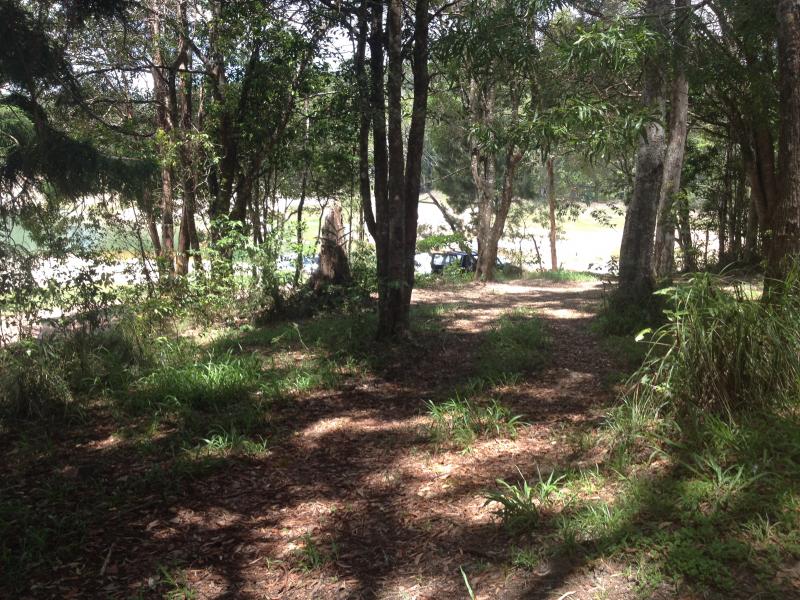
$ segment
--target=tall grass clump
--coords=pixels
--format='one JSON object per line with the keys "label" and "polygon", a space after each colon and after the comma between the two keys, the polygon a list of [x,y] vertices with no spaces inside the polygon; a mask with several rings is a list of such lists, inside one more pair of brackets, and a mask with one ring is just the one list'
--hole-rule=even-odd
{"label": "tall grass clump", "polygon": [[206,360],[179,366],[165,366],[140,379],[133,387],[130,408],[134,410],[150,409],[164,405],[173,404],[187,408],[209,411],[220,409],[226,404],[234,404],[248,395],[257,386],[260,375],[260,362],[253,356],[236,356],[231,353],[227,353],[221,356],[210,354]]}
{"label": "tall grass clump", "polygon": [[762,412],[779,409],[796,402],[800,397],[800,297],[791,291],[798,287],[793,284],[786,285],[783,292],[772,294],[770,302],[753,301],[739,283],[726,288],[718,277],[701,273],[687,283],[658,293],[671,296],[673,308],[665,312],[669,321],[652,334],[648,356],[632,379],[619,416],[624,416],[631,430],[641,429],[648,420],[654,421],[662,412],[678,418],[712,413],[729,419],[745,412]]}
{"label": "tall grass clump", "polygon": [[38,421],[59,420],[74,413],[76,405],[56,348],[44,342],[30,341],[0,352],[0,417],[7,419],[28,419]]}

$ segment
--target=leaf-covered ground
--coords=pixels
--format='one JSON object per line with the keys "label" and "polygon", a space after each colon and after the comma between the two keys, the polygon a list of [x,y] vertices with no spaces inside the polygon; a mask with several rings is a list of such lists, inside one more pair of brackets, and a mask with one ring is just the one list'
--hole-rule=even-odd
{"label": "leaf-covered ground", "polygon": [[[417,327],[413,339],[395,351],[382,351],[343,323],[290,327],[283,332],[255,330],[224,339],[219,346],[258,359],[263,374],[271,369],[297,372],[292,389],[255,405],[262,412],[244,440],[229,428],[204,438],[203,446],[176,455],[172,420],[131,432],[120,425],[125,418],[103,402],[80,424],[42,438],[23,432],[7,436],[1,470],[4,530],[24,537],[13,549],[32,558],[3,577],[0,596],[43,598],[320,598],[441,599],[474,597],[564,599],[703,597],[658,568],[658,556],[618,544],[606,555],[582,551],[582,544],[594,525],[594,506],[610,506],[620,485],[612,458],[594,436],[626,364],[625,352],[597,336],[590,325],[603,293],[600,282],[560,283],[529,281],[478,286],[468,285],[415,292]],[[486,429],[455,442],[435,433],[429,411],[452,399],[505,409],[499,420],[520,416],[512,427],[492,432],[492,416]],[[534,523],[525,531],[505,527],[486,495],[498,489],[497,480],[540,482],[549,477],[555,484],[534,503]],[[701,588],[721,597],[751,597],[753,588],[718,590],[711,581]],[[786,577],[777,588],[786,598],[797,592],[791,562],[783,564]],[[335,326],[334,336],[313,332]]]}

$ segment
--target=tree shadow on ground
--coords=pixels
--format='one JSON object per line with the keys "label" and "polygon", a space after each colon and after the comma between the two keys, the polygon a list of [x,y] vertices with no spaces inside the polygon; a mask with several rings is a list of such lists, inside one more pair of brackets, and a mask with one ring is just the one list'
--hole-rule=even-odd
{"label": "tree shadow on ground", "polygon": [[[515,467],[532,474],[540,464],[555,464],[559,458],[546,443],[539,452],[474,461],[479,474],[457,475],[447,489],[427,490],[443,481],[433,471],[438,456],[419,417],[425,399],[446,397],[471,375],[469,359],[461,369],[446,368],[465,356],[474,357],[486,330],[450,331],[443,319],[468,307],[461,301],[416,309],[423,326],[410,344],[384,354],[377,354],[370,335],[370,315],[351,327],[335,318],[248,332],[219,344],[219,348],[254,350],[322,350],[331,360],[364,361],[365,369],[336,382],[332,389],[308,390],[269,404],[269,419],[255,424],[251,435],[262,435],[271,442],[264,456],[226,454],[193,459],[180,451],[186,436],[179,426],[162,427],[153,438],[120,438],[106,406],[90,410],[86,422],[63,432],[50,452],[20,457],[15,440],[8,440],[11,459],[1,468],[0,477],[14,484],[4,487],[2,504],[19,512],[2,522],[13,552],[30,563],[1,584],[12,596],[161,597],[184,584],[201,590],[201,597],[378,598],[415,586],[438,598],[465,596],[460,571],[505,571],[512,538],[482,505],[482,495],[497,476],[513,479]],[[501,392],[525,413],[532,427],[569,419],[592,402],[546,402],[564,374],[548,369],[542,394],[526,393],[524,381]],[[573,319],[557,344],[586,340],[583,319]],[[481,304],[501,313],[519,302],[498,301]],[[588,356],[574,367],[588,372],[599,367]],[[542,294],[542,302],[555,302],[569,293]],[[508,591],[506,597],[524,597],[533,591]],[[563,398],[580,391],[561,386]],[[554,569],[547,580],[555,584],[560,577]],[[321,560],[310,561],[313,546]]]}

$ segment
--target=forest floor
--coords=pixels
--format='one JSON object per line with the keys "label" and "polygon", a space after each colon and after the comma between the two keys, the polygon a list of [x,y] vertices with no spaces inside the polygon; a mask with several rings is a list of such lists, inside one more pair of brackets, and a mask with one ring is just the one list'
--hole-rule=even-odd
{"label": "forest floor", "polygon": [[[91,425],[56,434],[46,448],[19,437],[6,448],[1,469],[5,510],[27,510],[53,521],[46,544],[72,544],[69,556],[42,557],[25,573],[26,584],[17,597],[116,597],[330,599],[336,598],[421,599],[469,598],[508,599],[695,598],[658,577],[648,582],[649,571],[632,556],[616,553],[613,558],[548,550],[559,509],[542,497],[539,523],[523,534],[505,528],[485,494],[498,490],[498,478],[510,482],[547,480],[549,473],[572,473],[580,484],[569,487],[556,478],[555,494],[572,494],[571,502],[611,500],[615,484],[603,481],[609,453],[591,441],[616,393],[615,385],[631,365],[590,327],[603,295],[601,282],[560,283],[522,281],[487,285],[473,284],[415,291],[414,302],[423,325],[401,350],[374,355],[368,341],[328,338],[329,350],[353,354],[360,365],[328,386],[318,386],[271,403],[261,452],[222,452],[193,469],[167,455],[170,428],[160,429],[144,447],[140,438],[122,433],[113,409],[98,408]],[[491,398],[524,420],[514,435],[480,436],[460,446],[432,437],[428,401],[443,402],[459,393],[481,401]],[[540,352],[527,366],[508,356],[518,373],[497,377],[483,369],[494,360],[486,343],[503,319],[515,314],[534,315],[543,325]],[[237,347],[267,356],[274,350],[276,337],[255,331],[240,337]],[[314,348],[308,334],[291,347],[290,359],[302,364]]]}

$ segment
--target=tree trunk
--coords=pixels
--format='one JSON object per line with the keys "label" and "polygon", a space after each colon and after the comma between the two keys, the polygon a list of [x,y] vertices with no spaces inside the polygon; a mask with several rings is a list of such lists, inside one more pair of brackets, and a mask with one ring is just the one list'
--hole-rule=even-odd
{"label": "tree trunk", "polygon": [[778,287],[777,282],[784,280],[800,253],[800,0],[778,0],[778,18],[779,22],[778,43],[780,90],[780,132],[779,153],[780,175],[779,201],[773,214],[772,223],[773,236],[770,244],[765,282],[765,297]]}
{"label": "tree trunk", "polygon": [[192,56],[188,46],[188,25],[187,3],[183,0],[179,6],[181,22],[181,35],[178,62],[185,68],[180,77],[180,120],[181,136],[180,159],[182,174],[183,203],[178,243],[178,252],[176,256],[176,271],[178,275],[184,276],[188,273],[192,243],[192,234],[193,222],[195,217],[196,191],[195,167],[194,163],[195,155],[191,136],[192,130],[192,112],[193,108],[192,93]]}
{"label": "tree trunk", "polygon": [[682,252],[683,263],[682,268],[684,272],[693,272],[697,271],[697,250],[694,246],[691,229],[691,215],[687,199],[685,197],[678,200],[678,208],[677,212],[678,218],[678,222],[679,242]]}
{"label": "tree trunk", "polygon": [[[660,120],[647,123],[641,136],[637,153],[636,173],[632,197],[627,210],[620,251],[619,272],[619,298],[621,302],[646,303],[654,288],[652,262],[655,224],[663,178],[665,146],[665,133]],[[664,115],[664,102],[662,90],[662,79],[655,56],[647,58],[643,80],[643,100],[644,106],[660,115]],[[648,0],[645,10],[652,28],[657,31],[668,4],[665,0]]]}
{"label": "tree trunk", "polygon": [[551,267],[552,271],[558,271],[558,263],[556,242],[557,238],[556,211],[556,196],[554,170],[554,159],[551,155],[546,161],[547,173],[547,181],[549,217],[550,227],[549,237],[551,256]]}
{"label": "tree trunk", "polygon": [[378,338],[403,337],[408,333],[410,303],[414,280],[414,258],[423,149],[429,81],[428,66],[428,0],[416,0],[413,30],[413,57],[411,64],[413,79],[413,96],[407,146],[404,153],[403,132],[403,53],[402,49],[403,27],[403,0],[390,0],[386,26],[386,37],[388,48],[388,137],[384,119],[382,19],[382,6],[378,3],[373,4],[372,31],[370,38],[372,80],[373,160],[375,172],[376,244],[378,259]]}
{"label": "tree trunk", "polygon": [[[495,200],[495,159],[491,152],[484,152],[479,141],[471,135],[471,160],[470,165],[472,178],[475,189],[478,208],[477,231],[478,262],[476,266],[475,280],[486,279],[487,254],[491,253],[490,248],[491,244],[490,240]],[[494,116],[494,89],[492,85],[482,86],[473,78],[470,82],[468,97],[469,110],[473,128],[488,128]]]}
{"label": "tree trunk", "polygon": [[673,44],[674,70],[671,87],[671,93],[669,126],[669,140],[665,155],[662,185],[659,196],[653,266],[656,278],[669,278],[674,271],[675,223],[675,197],[680,192],[681,178],[688,128],[689,85],[685,70],[685,50],[687,39],[689,0],[675,0],[675,17],[676,27]]}
{"label": "tree trunk", "polygon": [[306,193],[308,173],[308,163],[306,162],[303,170],[301,182],[301,190],[297,213],[296,234],[297,253],[294,277],[293,284],[296,289],[299,284],[300,276],[302,271],[303,261],[303,213],[306,197]]}
{"label": "tree trunk", "polygon": [[[355,59],[355,70],[358,84],[360,117],[358,143],[359,163],[359,191],[361,202],[360,209],[361,223],[365,224],[374,240],[377,235],[375,217],[372,206],[369,167],[369,137],[372,120],[369,83],[365,65],[366,48],[368,37],[368,0],[363,0],[358,15],[358,35]],[[360,230],[360,239],[363,240],[363,226]]]}
{"label": "tree trunk", "polygon": [[154,214],[152,192],[149,187],[145,189],[143,196],[142,208],[147,226],[149,235],[156,257],[160,257],[162,250],[157,226]]}
{"label": "tree trunk", "polygon": [[326,285],[347,285],[351,280],[351,274],[347,257],[344,247],[344,231],[341,205],[337,202],[330,209],[325,217],[321,235],[321,246],[319,267],[312,279],[312,287],[317,291],[321,291]]}
{"label": "tree trunk", "polygon": [[[164,59],[161,47],[162,29],[162,18],[160,10],[157,6],[150,18],[150,26],[152,38],[152,57],[151,74],[153,79],[154,93],[156,104],[156,126],[166,136],[170,135],[174,127],[174,123],[172,118],[173,108],[171,101],[174,95],[169,88],[171,82],[175,79],[171,76],[169,67]],[[174,229],[173,222],[174,216],[172,170],[170,166],[163,164],[161,171],[161,239],[160,266],[165,269],[168,276],[174,275]],[[167,153],[167,149],[162,143],[159,151],[164,159]]]}

